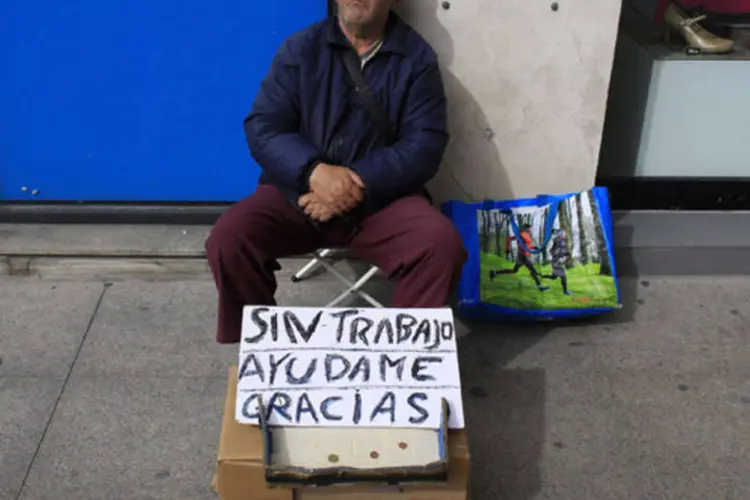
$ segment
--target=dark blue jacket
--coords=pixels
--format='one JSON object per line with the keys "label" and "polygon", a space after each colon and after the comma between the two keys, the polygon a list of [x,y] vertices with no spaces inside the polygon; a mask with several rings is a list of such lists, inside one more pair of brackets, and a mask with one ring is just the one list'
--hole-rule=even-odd
{"label": "dark blue jacket", "polygon": [[344,51],[353,49],[341,31],[335,16],[289,36],[277,52],[244,125],[250,152],[263,171],[260,182],[275,184],[295,204],[299,196],[309,191],[309,175],[313,167],[320,161],[353,168],[366,184],[364,211],[377,210],[398,198],[424,190],[424,186],[437,172],[448,140],[445,93],[436,54],[421,36],[392,13],[389,20],[382,49],[364,66],[363,72],[379,103],[389,118],[395,135],[395,143],[387,144],[364,107],[345,68],[341,55]]}

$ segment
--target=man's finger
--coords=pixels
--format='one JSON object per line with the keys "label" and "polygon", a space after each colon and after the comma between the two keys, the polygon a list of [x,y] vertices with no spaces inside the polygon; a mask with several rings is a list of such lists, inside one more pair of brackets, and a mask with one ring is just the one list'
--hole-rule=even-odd
{"label": "man's finger", "polygon": [[356,206],[358,202],[351,197],[347,197],[342,199],[338,205],[336,206],[336,210],[340,212],[345,212],[350,210]]}
{"label": "man's finger", "polygon": [[322,204],[324,203],[324,198],[318,194],[313,192],[314,193],[310,193],[306,196],[309,196],[309,199],[307,203]]}
{"label": "man's finger", "polygon": [[332,214],[330,212],[326,212],[322,214],[321,214],[319,218],[320,221],[323,222],[327,222],[332,218]]}
{"label": "man's finger", "polygon": [[311,215],[317,211],[317,204],[313,203],[308,203],[304,208],[305,213],[309,215]]}
{"label": "man's finger", "polygon": [[316,201],[312,200],[308,205],[305,210],[308,215],[315,220],[324,222],[330,218],[329,215],[327,219],[326,216],[330,211],[327,207]]}
{"label": "man's finger", "polygon": [[350,209],[359,204],[363,200],[363,196],[360,190],[356,190],[358,191],[354,193],[350,193],[346,200],[347,209]]}
{"label": "man's finger", "polygon": [[331,206],[335,204],[336,200],[336,198],[331,196],[324,195],[320,195],[319,197],[318,195],[318,201],[323,204]]}
{"label": "man's finger", "polygon": [[365,187],[364,183],[360,177],[355,171],[351,170],[349,170],[349,174],[354,183],[361,189],[365,189]]}
{"label": "man's finger", "polygon": [[302,208],[308,205],[312,199],[312,195],[309,193],[302,196],[298,199],[298,202]]}
{"label": "man's finger", "polygon": [[325,222],[329,221],[332,217],[332,215],[330,211],[323,209],[316,214],[316,218],[321,222]]}
{"label": "man's finger", "polygon": [[337,206],[334,204],[330,204],[325,202],[317,195],[314,194],[309,202],[310,205],[314,205],[320,211],[329,211]]}

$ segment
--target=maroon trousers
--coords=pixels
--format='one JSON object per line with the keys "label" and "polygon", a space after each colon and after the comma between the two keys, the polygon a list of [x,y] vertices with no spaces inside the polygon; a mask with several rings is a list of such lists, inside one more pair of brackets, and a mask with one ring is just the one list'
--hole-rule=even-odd
{"label": "maroon trousers", "polygon": [[217,286],[219,299],[217,343],[235,343],[240,341],[242,310],[245,305],[274,305],[277,285],[274,274],[280,268],[277,259],[305,254],[320,248],[347,248],[360,258],[379,267],[392,280],[398,283],[392,301],[392,307],[441,307],[447,304],[467,256],[460,237],[453,225],[422,196],[412,196],[400,199],[357,223],[335,220],[316,227],[273,186],[261,184],[254,194],[232,206],[219,218],[206,243],[208,261]]}

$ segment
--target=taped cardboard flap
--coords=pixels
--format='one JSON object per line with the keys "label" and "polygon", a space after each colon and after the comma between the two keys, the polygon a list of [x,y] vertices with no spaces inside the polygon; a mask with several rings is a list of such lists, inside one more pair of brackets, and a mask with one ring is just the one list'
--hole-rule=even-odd
{"label": "taped cardboard flap", "polygon": [[262,433],[259,427],[239,424],[234,418],[237,395],[238,372],[236,365],[229,368],[229,376],[218,455],[218,462],[231,461],[247,462],[261,466],[263,462],[262,452],[263,448],[263,440]]}
{"label": "taped cardboard flap", "polygon": [[269,484],[292,487],[299,485],[320,485],[367,483],[382,484],[401,484],[431,482],[446,482],[449,463],[448,432],[449,407],[447,399],[440,402],[441,427],[437,429],[413,428],[361,428],[353,427],[331,428],[276,427],[268,425],[261,407],[260,418],[264,441],[264,461],[266,480]]}

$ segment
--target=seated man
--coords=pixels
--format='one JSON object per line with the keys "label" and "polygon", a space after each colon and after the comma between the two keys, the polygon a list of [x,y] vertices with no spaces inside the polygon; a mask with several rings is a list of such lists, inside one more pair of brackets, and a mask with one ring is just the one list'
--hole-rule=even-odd
{"label": "seated man", "polygon": [[[428,43],[390,11],[397,0],[337,0],[339,16],[311,26],[287,38],[277,53],[244,125],[250,152],[263,171],[256,193],[229,208],[218,220],[206,243],[207,257],[219,294],[218,343],[239,343],[243,305],[274,304],[276,282],[274,274],[280,267],[276,259],[308,253],[318,248],[347,247],[359,257],[379,267],[398,285],[392,300],[393,307],[439,307],[446,306],[467,255],[453,224],[430,204],[424,186],[437,172],[448,140],[445,95],[436,55]],[[343,61],[348,50],[355,59],[393,131],[393,139],[368,111]]]}

